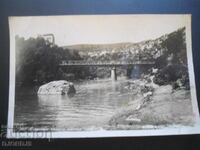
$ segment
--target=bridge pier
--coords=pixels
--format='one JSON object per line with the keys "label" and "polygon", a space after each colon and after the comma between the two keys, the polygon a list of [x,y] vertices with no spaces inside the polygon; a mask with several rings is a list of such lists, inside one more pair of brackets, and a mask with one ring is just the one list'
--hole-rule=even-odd
{"label": "bridge pier", "polygon": [[130,66],[126,68],[126,75],[127,79],[130,79],[131,77],[132,66],[131,68]]}
{"label": "bridge pier", "polygon": [[114,68],[111,68],[111,78],[114,82],[115,81],[117,80],[116,67],[112,67]]}

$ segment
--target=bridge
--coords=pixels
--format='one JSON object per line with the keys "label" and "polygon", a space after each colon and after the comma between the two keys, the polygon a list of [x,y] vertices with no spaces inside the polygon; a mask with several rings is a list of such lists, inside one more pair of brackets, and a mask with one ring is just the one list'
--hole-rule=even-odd
{"label": "bridge", "polygon": [[94,61],[96,62],[92,61],[78,60],[69,60],[67,61],[63,60],[59,65],[60,67],[75,66],[103,66],[112,67],[111,72],[111,79],[113,80],[117,80],[116,67],[119,66],[124,66],[141,65],[152,65],[156,63],[153,61],[143,60],[127,61]]}
{"label": "bridge", "polygon": [[151,65],[155,63],[154,61],[145,61],[147,60],[139,61],[140,60],[134,61],[95,61],[94,63],[94,61],[74,60],[70,60],[68,61],[62,61],[60,65],[61,66],[124,66],[137,64],[140,65],[144,64],[149,65]]}

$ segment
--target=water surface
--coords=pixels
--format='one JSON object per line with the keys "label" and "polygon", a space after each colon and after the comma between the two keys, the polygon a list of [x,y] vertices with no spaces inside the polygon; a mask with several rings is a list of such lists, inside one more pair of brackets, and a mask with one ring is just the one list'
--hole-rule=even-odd
{"label": "water surface", "polygon": [[121,79],[115,82],[108,79],[106,80],[95,80],[80,82],[74,84],[77,92],[72,98],[66,95],[37,95],[32,88],[27,93],[27,89],[20,89],[22,94],[16,94],[15,109],[15,124],[23,125],[23,127],[46,128],[53,128],[61,131],[66,130],[91,130],[96,129],[103,128],[108,125],[109,120],[120,108],[125,107],[135,98],[131,91],[125,88],[128,84],[128,80],[124,79]]}

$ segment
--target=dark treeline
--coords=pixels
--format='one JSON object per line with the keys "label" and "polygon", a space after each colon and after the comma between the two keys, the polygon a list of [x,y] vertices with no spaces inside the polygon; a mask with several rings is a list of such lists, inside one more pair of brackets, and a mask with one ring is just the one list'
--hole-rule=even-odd
{"label": "dark treeline", "polygon": [[40,84],[48,82],[54,80],[68,79],[72,80],[77,78],[79,79],[84,78],[86,73],[87,73],[87,69],[83,68],[72,68],[66,69],[58,67],[62,60],[81,60],[81,58],[77,52],[75,51],[68,50],[49,43],[42,38],[41,37],[35,38],[30,38],[26,40],[22,37],[16,36],[16,82],[21,84],[19,85],[27,85]]}
{"label": "dark treeline", "polygon": [[164,50],[163,55],[156,59],[156,66],[159,70],[155,78],[155,83],[160,84],[158,85],[163,85],[171,83],[175,89],[176,88],[180,86],[180,85],[189,88],[189,79],[187,61],[186,42],[185,28],[182,28],[168,35],[167,39],[162,42],[161,45],[165,50]]}

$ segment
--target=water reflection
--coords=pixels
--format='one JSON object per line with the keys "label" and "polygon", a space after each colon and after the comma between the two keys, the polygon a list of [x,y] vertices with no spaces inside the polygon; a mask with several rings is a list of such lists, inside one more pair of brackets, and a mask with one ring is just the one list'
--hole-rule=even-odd
{"label": "water reflection", "polygon": [[131,92],[123,87],[127,85],[127,80],[123,79],[116,82],[113,82],[109,80],[89,81],[75,84],[76,92],[75,96],[61,95],[41,95],[37,96],[29,95],[23,95],[17,96],[16,102],[15,123],[22,123],[26,126],[32,126],[40,128],[44,128],[49,127],[58,129],[62,130],[66,129],[70,130],[85,129],[103,127],[107,125],[108,121],[113,114],[120,108],[127,105],[133,98],[132,92]]}

